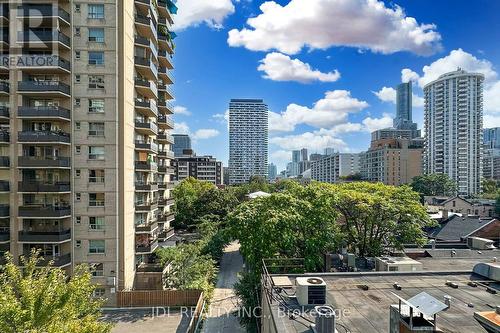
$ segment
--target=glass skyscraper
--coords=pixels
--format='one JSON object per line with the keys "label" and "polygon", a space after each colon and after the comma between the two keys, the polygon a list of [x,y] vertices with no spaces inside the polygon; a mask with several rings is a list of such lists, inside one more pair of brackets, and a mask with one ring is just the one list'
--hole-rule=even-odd
{"label": "glass skyscraper", "polygon": [[183,155],[183,151],[187,149],[192,149],[190,136],[186,134],[173,134],[174,142],[173,148],[174,156],[178,157]]}

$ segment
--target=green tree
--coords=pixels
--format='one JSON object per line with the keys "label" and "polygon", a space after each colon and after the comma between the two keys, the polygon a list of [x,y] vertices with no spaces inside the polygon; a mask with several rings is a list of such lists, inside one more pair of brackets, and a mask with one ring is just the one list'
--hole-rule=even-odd
{"label": "green tree", "polygon": [[420,203],[418,194],[407,186],[394,187],[378,183],[357,182],[337,185],[333,185],[337,190],[338,198],[334,203],[335,208],[340,212],[341,216],[340,222],[342,230],[346,238],[346,245],[361,256],[375,256],[383,253],[384,248],[389,247],[401,249],[403,244],[412,243],[422,244],[426,241],[423,228],[432,225],[425,209]]}
{"label": "green tree", "polygon": [[455,194],[457,190],[457,185],[447,174],[433,173],[435,174],[423,175],[414,177],[411,186],[414,191],[418,192],[422,196],[451,196]]}
{"label": "green tree", "polygon": [[195,289],[202,290],[209,300],[213,292],[214,284],[217,274],[217,269],[214,261],[211,256],[201,253],[201,247],[199,243],[194,243],[190,244],[182,244],[176,247],[170,248],[161,248],[155,252],[161,263],[165,266],[169,265],[170,269],[165,274],[165,283],[167,288],[183,290]]}
{"label": "green tree", "polygon": [[73,275],[69,278],[62,269],[49,266],[43,267],[36,267],[40,259],[38,253],[34,252],[30,258],[22,260],[24,268],[20,268],[13,263],[11,255],[7,255],[7,263],[0,274],[0,331],[6,333],[18,333],[22,332],[33,333],[104,333],[111,331],[111,325],[99,321],[102,301],[91,298],[95,287],[91,282],[91,275],[86,267],[82,266],[77,267]]}
{"label": "green tree", "polygon": [[482,179],[481,186],[482,184],[482,192],[481,197],[485,198],[486,199],[496,199],[499,193],[498,182],[492,179]]}

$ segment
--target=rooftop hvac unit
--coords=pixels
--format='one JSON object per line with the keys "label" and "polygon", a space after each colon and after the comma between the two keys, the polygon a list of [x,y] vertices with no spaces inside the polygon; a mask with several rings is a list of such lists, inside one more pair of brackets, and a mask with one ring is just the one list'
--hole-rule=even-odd
{"label": "rooftop hvac unit", "polygon": [[335,312],[333,308],[329,306],[316,306],[315,309],[315,314],[316,312],[314,331],[317,333],[335,333]]}
{"label": "rooftop hvac unit", "polygon": [[322,305],[326,303],[326,284],[322,278],[316,277],[296,277],[296,295],[299,305]]}

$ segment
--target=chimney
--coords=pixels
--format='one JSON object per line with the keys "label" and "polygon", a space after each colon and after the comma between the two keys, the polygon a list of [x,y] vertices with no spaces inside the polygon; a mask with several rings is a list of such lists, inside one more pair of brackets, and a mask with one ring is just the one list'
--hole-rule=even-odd
{"label": "chimney", "polygon": [[336,333],[335,325],[335,321],[336,317],[335,312],[333,308],[329,306],[317,306],[313,309],[315,309],[316,318],[315,319],[315,332],[320,333]]}
{"label": "chimney", "polygon": [[451,304],[451,296],[447,295],[444,295],[444,304],[447,305],[447,308],[450,308]]}
{"label": "chimney", "polygon": [[442,219],[443,221],[448,219],[449,217],[449,211],[447,209],[443,209],[442,212]]}

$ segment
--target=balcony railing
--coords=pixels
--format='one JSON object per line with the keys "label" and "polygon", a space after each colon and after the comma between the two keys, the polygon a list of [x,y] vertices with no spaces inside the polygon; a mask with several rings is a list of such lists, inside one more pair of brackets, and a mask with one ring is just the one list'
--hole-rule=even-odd
{"label": "balcony railing", "polygon": [[155,152],[159,151],[158,150],[158,145],[155,143],[148,143],[140,141],[136,141],[135,144],[135,148],[139,150],[149,150]]}
{"label": "balcony railing", "polygon": [[147,244],[136,244],[136,252],[139,253],[150,253],[154,251],[158,246],[158,240],[156,240],[152,242],[146,245]]}
{"label": "balcony railing", "polygon": [[135,126],[137,129],[141,129],[148,130],[156,134],[158,132],[158,128],[156,124],[151,122],[145,122],[137,121],[135,122]]}
{"label": "balcony railing", "polygon": [[69,182],[58,182],[51,184],[41,182],[26,180],[28,181],[20,181],[18,185],[18,190],[21,192],[56,192],[54,193],[61,192],[68,192],[72,189]]}
{"label": "balcony railing", "polygon": [[69,168],[71,165],[69,157],[62,157],[46,156],[48,157],[40,156],[18,156],[18,163],[20,167],[34,168],[43,167],[54,167]]}
{"label": "balcony railing", "polygon": [[[60,267],[68,265],[71,263],[71,254],[69,253],[67,254],[52,256],[45,256],[41,257],[41,259],[37,264],[39,267],[46,266],[51,262],[52,262],[54,267]],[[23,256],[28,259],[31,255],[29,252],[25,252]]]}
{"label": "balcony railing", "polygon": [[33,218],[37,217],[42,218],[59,218],[69,216],[71,216],[71,206],[67,205],[58,206],[48,205],[36,205],[24,205],[19,207],[19,216],[25,218]]}
{"label": "balcony railing", "polygon": [[166,240],[170,238],[175,235],[175,231],[173,227],[170,228],[160,233],[158,237],[163,240]]}
{"label": "balcony railing", "polygon": [[158,184],[154,183],[148,183],[140,182],[136,182],[135,185],[135,190],[138,191],[157,191],[158,189]]}
{"label": "balcony railing", "polygon": [[18,133],[18,141],[21,142],[40,143],[38,142],[57,143],[70,143],[70,138],[69,134],[62,132],[38,131],[23,131]]}
{"label": "balcony railing", "polygon": [[156,163],[152,162],[140,161],[136,161],[135,163],[135,167],[136,171],[157,171],[158,168]]}
{"label": "balcony railing", "polygon": [[17,12],[18,17],[31,17],[29,18],[38,17],[59,17],[63,19],[68,22],[70,22],[70,14],[64,10],[60,8],[55,7],[51,5],[45,5],[27,4],[18,7],[18,14]]}
{"label": "balcony railing", "polygon": [[41,242],[46,243],[61,242],[66,241],[71,239],[71,228],[66,230],[42,231],[31,230],[29,231],[20,231],[18,236],[20,242],[34,242],[38,243]]}
{"label": "balcony railing", "polygon": [[57,106],[37,106],[39,107],[31,106],[23,106],[18,108],[18,117],[23,118],[61,118],[69,120],[71,119],[71,111],[67,109]]}
{"label": "balcony railing", "polygon": [[70,38],[61,32],[57,31],[45,31],[29,30],[31,31],[18,32],[18,41],[26,43],[27,42],[45,42],[43,43],[52,42],[60,42],[68,47],[71,47]]}
{"label": "balcony railing", "polygon": [[140,201],[139,201],[135,203],[135,210],[138,211],[150,211],[154,210],[158,208],[158,206],[157,202],[153,201],[146,202]]}
{"label": "balcony railing", "polygon": [[155,221],[145,224],[140,224],[135,226],[135,229],[136,233],[150,233],[157,229],[158,228],[158,224],[157,221]]}
{"label": "balcony railing", "polygon": [[172,120],[168,117],[164,115],[159,115],[158,118],[158,124],[161,125],[167,126],[172,129],[174,128],[174,124]]}
{"label": "balcony railing", "polygon": [[54,55],[34,54],[24,54],[19,56],[15,67],[27,69],[28,68],[50,68],[59,67],[68,71],[69,71],[71,67],[69,61]]}
{"label": "balcony railing", "polygon": [[37,92],[35,93],[44,92],[58,92],[69,95],[70,93],[70,86],[62,82],[58,81],[18,81],[18,88],[19,92]]}

